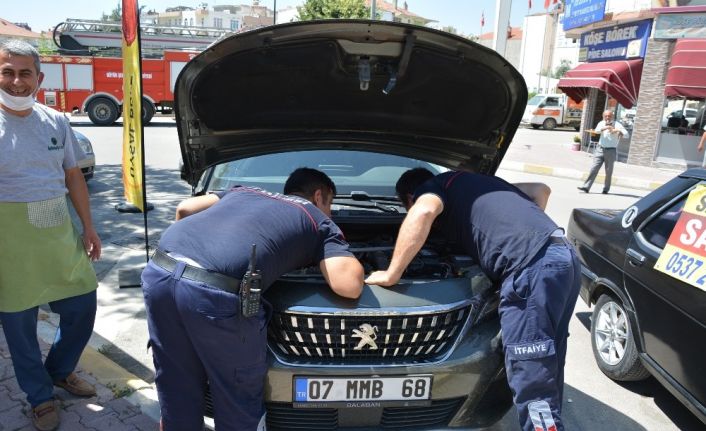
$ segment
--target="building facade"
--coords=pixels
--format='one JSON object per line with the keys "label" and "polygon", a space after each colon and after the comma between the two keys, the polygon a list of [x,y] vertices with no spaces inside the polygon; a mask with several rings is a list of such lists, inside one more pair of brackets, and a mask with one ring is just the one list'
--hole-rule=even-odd
{"label": "building facade", "polygon": [[566,0],[569,28],[565,28],[566,36],[580,38],[580,60],[585,62],[567,73],[567,77],[559,82],[559,88],[575,98],[586,99],[586,107],[582,124],[582,141],[586,147],[594,135],[591,130],[599,120],[601,112],[606,109],[614,110],[617,118],[632,132],[630,139],[625,139],[619,146],[619,158],[630,164],[661,167],[684,168],[700,166],[705,156],[696,149],[703,132],[706,97],[706,7],[702,2],[659,0]]}

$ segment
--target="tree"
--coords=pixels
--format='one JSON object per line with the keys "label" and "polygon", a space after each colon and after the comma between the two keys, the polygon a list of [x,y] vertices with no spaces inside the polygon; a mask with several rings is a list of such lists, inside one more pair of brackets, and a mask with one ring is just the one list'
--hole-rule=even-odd
{"label": "tree", "polygon": [[364,0],[306,0],[302,6],[297,7],[299,20],[332,19],[342,19],[346,18],[359,19],[370,18],[370,11],[365,5]]}
{"label": "tree", "polygon": [[101,20],[101,21],[108,22],[120,22],[122,19],[122,14],[121,3],[118,3],[116,8],[113,9],[110,14],[108,14],[102,13]]}
{"label": "tree", "polygon": [[441,30],[452,34],[457,35],[458,33],[457,29],[455,27],[451,26],[446,26],[441,28]]}
{"label": "tree", "polygon": [[554,78],[558,79],[564,76],[568,71],[572,69],[572,64],[569,60],[563,59],[562,59],[559,66],[556,67],[552,76]]}

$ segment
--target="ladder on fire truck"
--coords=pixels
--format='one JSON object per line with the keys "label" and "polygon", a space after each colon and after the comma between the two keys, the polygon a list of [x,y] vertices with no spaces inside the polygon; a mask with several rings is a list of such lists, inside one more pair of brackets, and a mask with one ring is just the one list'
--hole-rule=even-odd
{"label": "ladder on fire truck", "polygon": [[[53,32],[54,43],[63,51],[67,53],[76,52],[88,52],[90,48],[111,49],[120,49],[122,42],[122,27],[120,22],[107,22],[94,20],[68,19],[56,26]],[[224,29],[201,27],[162,26],[147,24],[141,24],[141,46],[143,50],[177,50],[188,49],[202,51],[215,41],[230,32]]]}

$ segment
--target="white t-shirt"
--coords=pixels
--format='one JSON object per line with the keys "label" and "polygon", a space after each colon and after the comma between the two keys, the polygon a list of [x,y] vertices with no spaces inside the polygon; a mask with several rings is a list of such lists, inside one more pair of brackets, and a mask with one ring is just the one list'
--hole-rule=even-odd
{"label": "white t-shirt", "polygon": [[13,115],[0,108],[0,202],[33,202],[65,195],[68,191],[65,185],[65,170],[77,166],[75,151],[78,144],[67,119],[60,113],[43,105],[36,103],[31,114],[25,117]]}

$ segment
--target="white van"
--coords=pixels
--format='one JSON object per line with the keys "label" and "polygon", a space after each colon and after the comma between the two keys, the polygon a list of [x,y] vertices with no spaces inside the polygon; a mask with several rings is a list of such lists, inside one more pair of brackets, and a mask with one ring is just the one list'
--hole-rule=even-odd
{"label": "white van", "polygon": [[581,118],[583,107],[583,100],[579,105],[564,94],[537,94],[528,101],[521,123],[523,125],[532,127],[536,129],[542,127],[547,130],[551,130],[559,126],[570,126],[578,130],[580,129]]}

